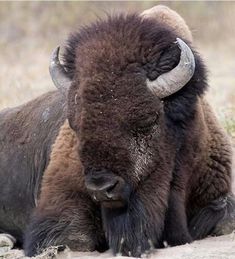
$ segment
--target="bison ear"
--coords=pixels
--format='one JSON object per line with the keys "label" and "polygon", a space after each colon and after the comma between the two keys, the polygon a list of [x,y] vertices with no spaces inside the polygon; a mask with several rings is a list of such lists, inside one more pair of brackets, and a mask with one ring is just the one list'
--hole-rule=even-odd
{"label": "bison ear", "polygon": [[164,98],[173,94],[177,92],[187,84],[193,76],[195,69],[195,59],[193,53],[190,48],[184,41],[179,38],[177,38],[176,43],[180,49],[181,51],[180,60],[177,66],[170,71],[163,74],[158,77],[154,80],[152,81],[148,79],[146,81],[147,87],[155,94],[160,98]]}
{"label": "bison ear", "polygon": [[71,81],[67,75],[66,71],[63,66],[60,62],[59,60],[59,56],[60,46],[59,46],[53,50],[50,60],[49,70],[52,80],[54,84],[57,88],[63,95],[67,96],[68,91],[69,87],[70,89]]}

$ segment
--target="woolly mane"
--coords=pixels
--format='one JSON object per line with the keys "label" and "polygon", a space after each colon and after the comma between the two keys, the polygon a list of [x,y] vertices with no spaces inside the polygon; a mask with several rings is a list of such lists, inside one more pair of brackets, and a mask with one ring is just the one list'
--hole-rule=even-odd
{"label": "woolly mane", "polygon": [[[77,48],[82,45],[87,44],[87,42],[94,40],[98,41],[103,39],[112,40],[117,40],[119,44],[126,44],[128,49],[130,42],[133,42],[133,46],[137,48],[139,44],[147,44],[152,46],[155,42],[159,49],[160,48],[164,49],[163,54],[170,50],[168,58],[163,60],[159,59],[149,63],[146,61],[141,60],[141,64],[147,76],[152,80],[159,76],[161,74],[167,72],[178,64],[180,51],[178,47],[176,48],[167,46],[170,40],[174,45],[175,38],[179,35],[175,35],[175,31],[166,25],[158,22],[152,19],[143,19],[137,15],[119,15],[102,20],[80,29],[79,32],[72,33],[68,38],[63,57],[65,67],[70,77],[73,78],[77,67],[82,65],[83,60],[80,60],[76,52]],[[207,81],[205,68],[203,62],[195,50],[191,47],[195,55],[196,67],[194,75],[185,87],[176,93],[166,98],[165,99],[165,110],[169,118],[174,121],[186,121],[192,116],[198,96],[202,95],[207,87]]]}

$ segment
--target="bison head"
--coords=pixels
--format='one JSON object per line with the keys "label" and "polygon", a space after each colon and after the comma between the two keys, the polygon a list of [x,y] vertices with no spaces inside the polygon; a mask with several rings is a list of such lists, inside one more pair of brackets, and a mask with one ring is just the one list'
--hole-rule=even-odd
{"label": "bison head", "polygon": [[153,171],[159,170],[159,182],[162,174],[171,174],[175,151],[174,140],[170,136],[167,128],[167,118],[165,114],[165,101],[178,93],[190,80],[194,74],[195,64],[194,56],[189,46],[168,26],[159,22],[149,19],[143,19],[136,15],[125,16],[111,17],[104,21],[100,21],[88,27],[83,28],[80,32],[70,36],[64,55],[64,66],[60,62],[58,57],[59,47],[53,53],[50,66],[50,72],[53,80],[58,89],[65,93],[68,99],[68,119],[72,129],[76,132],[79,140],[79,154],[84,170],[86,187],[95,201],[100,201],[104,207],[118,207],[126,204],[138,186],[140,182],[145,180]]}

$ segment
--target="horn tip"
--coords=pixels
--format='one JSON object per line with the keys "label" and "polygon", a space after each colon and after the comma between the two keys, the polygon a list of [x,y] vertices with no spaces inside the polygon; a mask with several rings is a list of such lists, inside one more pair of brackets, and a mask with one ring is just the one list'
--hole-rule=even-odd
{"label": "horn tip", "polygon": [[60,45],[56,47],[52,52],[50,60],[50,65],[53,65],[59,63],[59,57]]}
{"label": "horn tip", "polygon": [[184,45],[185,43],[182,39],[177,37],[176,39],[176,43],[178,43],[180,45]]}
{"label": "horn tip", "polygon": [[180,49],[185,48],[189,49],[187,48],[189,48],[187,44],[180,38],[176,38],[176,45],[177,43]]}

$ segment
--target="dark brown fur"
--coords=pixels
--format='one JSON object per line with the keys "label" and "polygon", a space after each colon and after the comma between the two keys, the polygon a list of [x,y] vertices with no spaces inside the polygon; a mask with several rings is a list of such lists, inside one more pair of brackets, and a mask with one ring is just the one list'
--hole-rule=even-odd
{"label": "dark brown fur", "polygon": [[[101,248],[105,246],[101,236],[97,235],[96,227],[103,230],[108,244],[115,253],[137,256],[153,247],[161,247],[164,239],[171,245],[182,244],[204,236],[210,233],[226,212],[218,199],[225,197],[230,193],[231,173],[231,151],[225,135],[221,130],[209,107],[202,98],[206,85],[205,68],[196,52],[196,71],[190,82],[179,92],[167,98],[163,102],[146,89],[146,77],[153,79],[159,75],[170,70],[177,64],[179,57],[179,50],[174,43],[176,36],[169,27],[151,20],[142,21],[136,16],[119,16],[93,25],[70,37],[64,56],[65,65],[73,82],[68,95],[68,116],[69,122],[79,141],[78,153],[82,168],[75,172],[76,167],[70,171],[70,167],[63,169],[61,155],[54,156],[48,169],[45,173],[45,180],[48,173],[61,174],[60,183],[55,182],[58,178],[53,176],[51,184],[47,184],[47,189],[56,185],[59,193],[55,195],[47,193],[42,196],[47,205],[40,205],[40,217],[45,223],[47,216],[46,210],[58,211],[67,204],[68,197],[58,199],[68,189],[77,188],[77,192],[86,192],[80,184],[71,185],[94,172],[104,170],[122,177],[131,189],[127,207],[119,208],[99,206],[103,226],[87,219],[86,225],[95,231],[84,233],[78,222],[74,232],[74,225],[65,228],[76,241],[70,247],[82,250]],[[70,244],[65,235],[56,236],[50,235],[52,244]],[[87,197],[91,212],[98,204],[94,200]],[[38,232],[35,236],[29,235],[32,240],[28,246],[38,244]],[[81,240],[78,233],[82,233],[89,241],[85,244],[80,245]],[[82,207],[85,199],[81,196],[73,200]],[[30,228],[34,228],[38,221],[36,212],[36,221]],[[53,199],[57,205],[47,204]],[[197,231],[198,225],[206,231]],[[210,204],[216,201],[216,206]],[[207,206],[213,209],[208,211]],[[39,243],[39,247],[45,247]]]}
{"label": "dark brown fur", "polygon": [[0,204],[0,232],[6,232],[16,237],[19,243],[23,243],[23,233],[28,222],[31,213],[37,201],[38,192],[40,189],[42,175],[48,163],[51,146],[55,140],[60,127],[64,123],[66,112],[65,100],[57,90],[43,95],[34,100],[15,108],[6,109],[0,112]]}
{"label": "dark brown fur", "polygon": [[[195,55],[196,69],[193,77],[180,91],[162,100],[150,92],[146,86],[146,78],[153,79],[175,67],[179,61],[180,51],[175,42],[177,36],[175,31],[169,27],[153,20],[143,20],[136,15],[128,15],[109,18],[85,28],[70,37],[64,55],[65,66],[72,81],[68,96],[68,119],[61,128],[52,150],[49,164],[43,176],[40,198],[25,235],[25,251],[27,255],[34,255],[50,245],[68,245],[71,249],[85,251],[97,249],[101,251],[109,247],[116,253],[127,255],[138,256],[154,247],[162,247],[164,239],[171,245],[182,244],[212,233],[217,224],[234,212],[234,203],[231,194],[231,151],[228,141],[203,97],[207,84],[205,68],[198,54],[192,49]],[[125,206],[115,207],[111,201],[108,206],[101,202],[95,200],[93,194],[87,191],[85,186],[88,179],[103,171],[107,174],[120,177],[128,187]]]}

